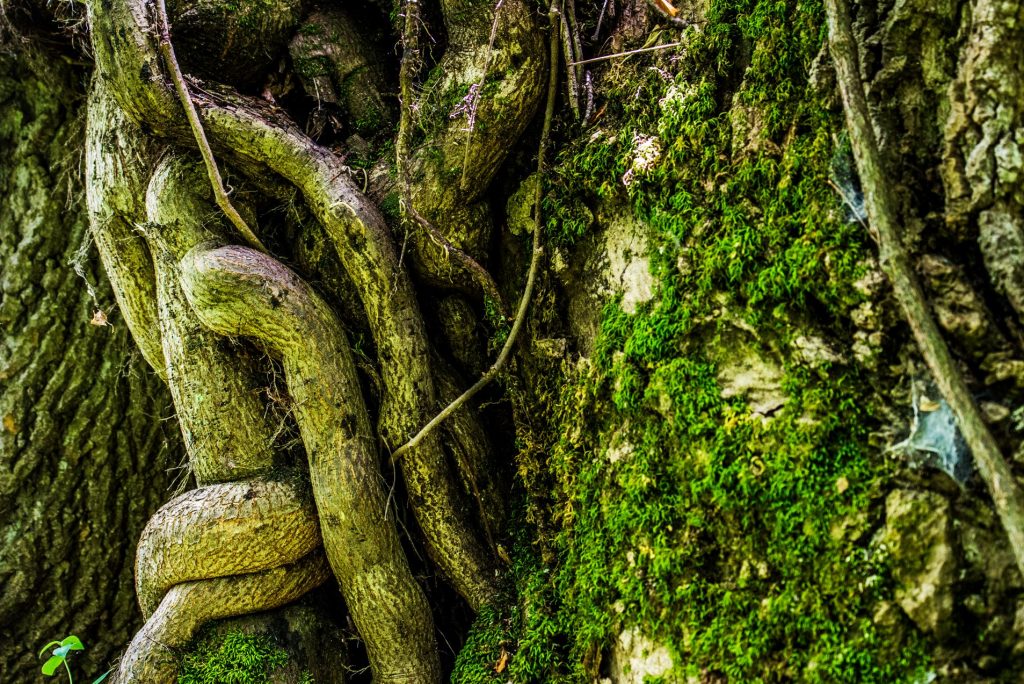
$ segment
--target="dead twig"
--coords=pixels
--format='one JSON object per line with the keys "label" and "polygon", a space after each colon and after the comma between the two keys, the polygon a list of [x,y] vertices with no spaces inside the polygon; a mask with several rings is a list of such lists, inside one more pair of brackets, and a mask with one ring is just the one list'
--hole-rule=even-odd
{"label": "dead twig", "polygon": [[1020,572],[1024,575],[1024,495],[984,420],[935,322],[920,284],[903,247],[897,225],[895,203],[891,194],[891,184],[884,174],[866,102],[857,61],[857,46],[852,32],[846,0],[826,0],[830,49],[836,70],[855,159],[865,195],[867,214],[876,231],[880,263],[887,276],[924,359],[944,398],[955,414],[960,429],[991,495]]}
{"label": "dead twig", "polygon": [[582,54],[582,48],[578,33],[575,16],[574,0],[563,0],[561,28],[563,44],[562,48],[566,63],[566,80],[568,100],[576,120],[585,123],[585,119],[581,119],[580,98],[582,71],[577,60]]}
{"label": "dead twig", "polygon": [[248,243],[255,248],[267,254],[269,252],[231,203],[211,148],[177,60],[170,37],[170,29],[165,0],[157,0],[157,7],[160,38],[160,50],[182,105],[205,164],[217,204]]}
{"label": "dead twig", "polygon": [[[511,330],[496,360],[477,382],[449,404],[407,442],[392,453],[392,461],[396,461],[404,454],[415,447],[433,430],[494,379],[506,362],[525,322],[528,308],[535,285],[542,250],[541,241],[542,222],[541,213],[543,182],[537,181],[534,196],[534,220],[531,261],[525,286]],[[537,160],[537,177],[542,180],[545,169],[545,159],[549,142],[557,91],[560,35],[560,13],[554,0],[549,8],[550,36],[550,67],[546,106]]]}
{"label": "dead twig", "polygon": [[580,65],[594,63],[619,58],[627,57],[636,54],[671,48],[681,46],[683,42],[675,42],[673,43],[626,51],[588,59],[570,63],[572,65]]}

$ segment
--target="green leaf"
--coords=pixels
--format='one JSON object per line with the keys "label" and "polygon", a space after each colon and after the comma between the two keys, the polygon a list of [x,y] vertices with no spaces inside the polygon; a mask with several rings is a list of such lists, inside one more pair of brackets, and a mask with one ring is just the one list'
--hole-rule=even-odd
{"label": "green leaf", "polygon": [[53,651],[53,655],[62,659],[65,659],[68,653],[72,647],[69,645],[62,645]]}
{"label": "green leaf", "polygon": [[81,641],[76,635],[70,635],[63,639],[60,645],[65,646],[69,646],[71,650],[75,651],[84,650],[84,646]]}
{"label": "green leaf", "polygon": [[53,646],[59,646],[61,642],[55,641],[51,641],[42,648],[38,656],[41,657]]}
{"label": "green leaf", "polygon": [[42,673],[47,676],[52,676],[64,661],[64,657],[55,655],[45,662],[42,668]]}
{"label": "green leaf", "polygon": [[99,677],[92,682],[92,684],[99,684],[105,680],[113,670],[111,669],[104,673]]}

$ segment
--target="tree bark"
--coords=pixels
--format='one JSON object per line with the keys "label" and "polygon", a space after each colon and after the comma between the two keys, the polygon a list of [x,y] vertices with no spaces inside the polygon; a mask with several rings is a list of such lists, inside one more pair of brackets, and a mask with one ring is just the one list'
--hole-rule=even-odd
{"label": "tree bark", "polygon": [[135,350],[91,246],[81,178],[84,108],[79,74],[53,60],[0,55],[0,198],[0,323],[5,335],[0,350],[0,681],[34,681],[39,675],[38,649],[48,641],[76,633],[88,649],[75,659],[76,671],[100,674],[141,623],[133,589],[134,544],[146,520],[166,497],[182,452],[174,425],[161,419],[169,414],[170,398],[164,386]]}

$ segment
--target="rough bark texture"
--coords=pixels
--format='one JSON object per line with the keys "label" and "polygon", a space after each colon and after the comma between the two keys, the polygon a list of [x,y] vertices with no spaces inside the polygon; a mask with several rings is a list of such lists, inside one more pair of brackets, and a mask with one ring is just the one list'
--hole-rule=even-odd
{"label": "rough bark texture", "polygon": [[[83,102],[79,76],[46,59],[34,62],[44,73],[34,72],[25,57],[0,56],[0,265],[0,327],[3,337],[0,359],[0,680],[34,682],[39,670],[38,647],[74,631],[89,647],[79,662],[84,671],[101,673],[140,623],[132,586],[133,550],[124,542],[137,537],[146,519],[165,497],[181,455],[174,427],[165,420],[171,400],[159,379],[136,353],[91,246],[82,186]],[[91,325],[96,311],[104,312],[109,325]]]}
{"label": "rough bark texture", "polygon": [[250,249],[234,248],[189,251],[182,261],[182,282],[190,302],[205,324],[221,334],[237,334],[257,337],[283,356],[284,373],[295,402],[296,418],[308,453],[311,480],[327,554],[359,633],[365,640],[375,676],[385,681],[429,683],[439,681],[440,673],[428,605],[408,566],[382,483],[374,439],[345,335],[327,305],[291,272],[272,259]]}

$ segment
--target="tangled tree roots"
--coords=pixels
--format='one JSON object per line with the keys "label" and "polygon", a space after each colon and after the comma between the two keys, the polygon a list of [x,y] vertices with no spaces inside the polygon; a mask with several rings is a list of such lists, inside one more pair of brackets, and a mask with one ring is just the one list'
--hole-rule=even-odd
{"label": "tangled tree roots", "polygon": [[188,253],[182,263],[182,277],[187,297],[205,324],[221,334],[238,334],[258,338],[282,355],[285,373],[295,404],[296,417],[309,456],[311,477],[327,554],[356,625],[366,643],[374,673],[383,681],[432,682],[440,678],[429,607],[404,558],[393,516],[388,518],[386,499],[377,471],[377,457],[366,411],[362,403],[355,369],[342,329],[324,303],[298,277],[276,261],[250,248],[227,247],[208,251],[199,248]]}
{"label": "tangled tree roots", "polygon": [[258,572],[295,563],[319,549],[321,544],[315,509],[309,496],[296,491],[296,483],[264,480],[253,480],[200,487],[176,498],[161,508],[149,521],[142,535],[136,554],[136,591],[143,614],[147,619],[154,613],[161,600],[174,585],[190,581]]}
{"label": "tangled tree roots", "polygon": [[[193,102],[217,157],[260,187],[295,189],[321,227],[360,300],[374,344],[381,381],[378,424],[370,420],[345,333],[334,309],[299,276],[267,253],[229,245],[201,166],[166,145],[196,146],[168,74],[177,72],[176,60],[160,58],[156,4],[142,0],[91,0],[87,3],[97,71],[90,95],[87,159],[90,217],[97,245],[129,326],[147,359],[169,383],[198,488],[175,499],[154,515],[139,545],[136,581],[146,625],[129,646],[117,675],[119,682],[172,682],[176,650],[207,620],[271,608],[296,598],[334,573],[368,652],[375,680],[437,683],[440,669],[430,608],[405,559],[380,472],[379,444],[401,445],[430,419],[453,389],[449,372],[430,343],[412,279],[381,213],[344,171],[341,157],[309,139],[281,109],[215,84],[177,86]],[[505,0],[495,21],[494,10],[442,2],[451,45],[442,63],[446,89],[460,90],[482,74],[499,85],[497,96],[473,109],[479,131],[470,137],[443,112],[441,129],[412,153],[413,194],[420,209],[457,243],[474,244],[488,212],[482,197],[499,164],[536,109],[547,61],[531,9],[521,0]],[[487,438],[469,407],[462,408],[446,429],[433,432],[398,461],[409,502],[429,556],[474,610],[494,599],[498,564],[472,513],[501,499],[477,478],[487,451]],[[311,487],[281,476],[288,459],[275,445],[278,427],[265,402],[266,362],[227,341],[240,336],[281,362],[288,387],[290,408],[306,451]],[[422,278],[432,284],[457,281],[425,235],[414,235],[411,244]],[[461,182],[448,182],[430,149],[466,164]],[[229,15],[224,29],[242,41],[249,26]],[[287,25],[264,25],[287,44]],[[470,506],[463,484],[477,496],[479,507]],[[341,52],[323,49],[324,57],[344,61]]]}
{"label": "tangled tree roots", "polygon": [[[187,644],[200,626],[211,620],[276,608],[294,601],[330,578],[330,569],[322,551],[316,546],[315,521],[308,506],[301,516],[278,516],[278,521],[290,524],[274,532],[268,529],[257,513],[281,509],[299,510],[278,499],[284,489],[275,489],[271,483],[236,483],[198,489],[169,503],[152,519],[137,563],[138,581],[144,614],[161,592],[162,598],[119,662],[116,682],[175,682],[178,669],[178,650]],[[154,526],[174,515],[175,527],[190,541],[199,544],[198,548],[186,548],[163,532],[155,533]],[[263,541],[277,540],[292,531],[310,536],[305,545],[291,539],[280,556],[276,548],[258,553]],[[314,550],[293,563],[277,564],[313,541]],[[172,587],[164,593],[156,589],[172,581]],[[180,581],[196,574],[204,578],[191,581]]]}

